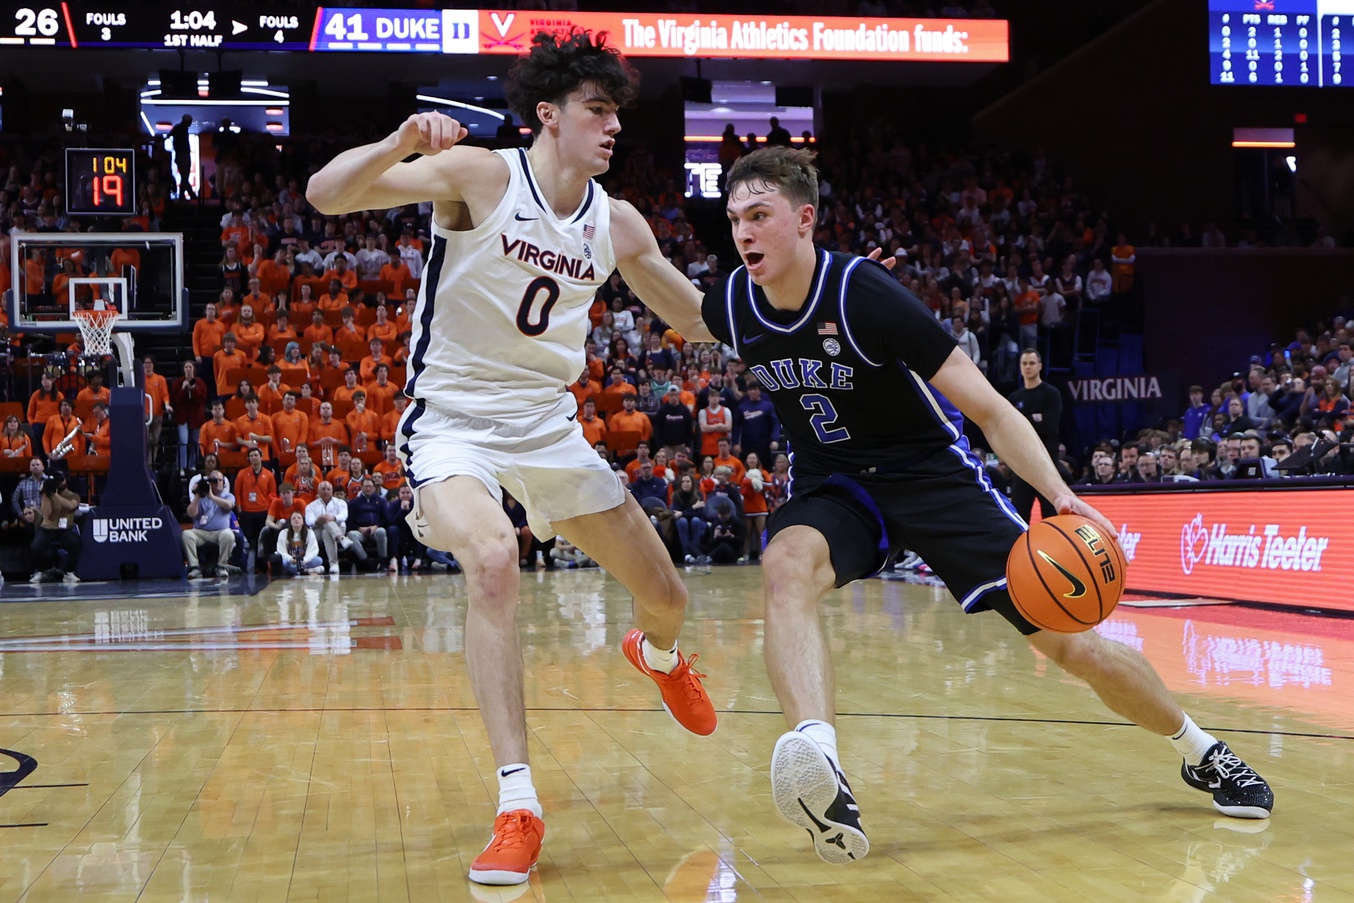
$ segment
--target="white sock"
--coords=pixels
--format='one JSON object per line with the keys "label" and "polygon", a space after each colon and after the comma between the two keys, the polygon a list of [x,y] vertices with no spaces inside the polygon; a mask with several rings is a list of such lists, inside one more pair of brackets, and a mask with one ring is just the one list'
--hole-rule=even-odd
{"label": "white sock", "polygon": [[678,663],[677,647],[675,643],[671,650],[661,650],[657,648],[645,637],[641,642],[642,655],[646,665],[651,669],[669,675]]}
{"label": "white sock", "polygon": [[1197,766],[1201,764],[1205,753],[1219,740],[1196,725],[1190,716],[1186,714],[1182,726],[1177,733],[1168,738],[1173,747],[1182,755],[1191,766]]}
{"label": "white sock", "polygon": [[818,720],[806,720],[801,722],[796,726],[795,730],[804,734],[814,741],[829,758],[835,767],[840,771],[840,764],[835,727],[825,722]]}
{"label": "white sock", "polygon": [[499,802],[497,811],[499,815],[512,810],[525,809],[529,810],[538,818],[542,816],[542,811],[531,777],[530,766],[523,763],[514,763],[498,767],[497,774],[499,786]]}

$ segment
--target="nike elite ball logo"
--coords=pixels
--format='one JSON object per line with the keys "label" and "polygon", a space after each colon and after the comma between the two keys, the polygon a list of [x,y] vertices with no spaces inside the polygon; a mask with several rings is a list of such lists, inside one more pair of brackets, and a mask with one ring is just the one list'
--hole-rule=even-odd
{"label": "nike elite ball logo", "polygon": [[1071,584],[1071,591],[1063,594],[1064,598],[1072,599],[1079,598],[1085,595],[1087,590],[1085,583],[1070,572],[1062,565],[1041,550],[1037,550],[1037,554],[1061,573]]}

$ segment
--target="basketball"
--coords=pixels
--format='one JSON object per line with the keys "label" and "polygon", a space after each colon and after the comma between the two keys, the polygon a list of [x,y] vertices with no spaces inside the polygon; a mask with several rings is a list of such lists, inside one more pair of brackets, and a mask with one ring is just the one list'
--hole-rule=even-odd
{"label": "basketball", "polygon": [[1017,610],[1032,624],[1042,629],[1062,633],[1082,632],[1100,623],[1110,615],[1119,601],[1124,586],[1126,562],[1116,538],[1082,515],[1057,515],[1034,524],[1014,545],[1008,557],[1006,570],[1009,594]]}

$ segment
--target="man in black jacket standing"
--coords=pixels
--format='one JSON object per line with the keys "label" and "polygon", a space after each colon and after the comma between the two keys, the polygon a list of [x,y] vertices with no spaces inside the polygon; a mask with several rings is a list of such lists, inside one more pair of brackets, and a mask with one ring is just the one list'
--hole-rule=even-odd
{"label": "man in black jacket standing", "polygon": [[[1030,421],[1052,460],[1056,463],[1058,459],[1060,423],[1062,414],[1062,397],[1060,392],[1041,378],[1042,360],[1038,350],[1031,348],[1022,351],[1019,362],[1023,385],[1009,396],[1009,401]],[[1011,488],[1012,501],[1018,513],[1028,522],[1030,518],[1035,498],[1040,502],[1042,517],[1047,518],[1057,513],[1050,500],[1038,495],[1032,486],[1013,473]]]}

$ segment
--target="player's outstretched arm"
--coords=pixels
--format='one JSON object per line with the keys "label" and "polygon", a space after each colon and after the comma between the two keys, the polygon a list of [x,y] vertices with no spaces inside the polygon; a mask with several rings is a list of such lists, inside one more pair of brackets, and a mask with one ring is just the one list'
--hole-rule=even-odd
{"label": "player's outstretched arm", "polygon": [[[344,151],[311,177],[306,189],[307,200],[322,214],[332,215],[362,210],[381,209],[432,200],[461,201],[458,185],[462,179],[473,174],[466,171],[474,157],[489,154],[481,148],[463,148],[443,156],[469,133],[458,121],[440,113],[431,112],[412,115],[382,141]],[[422,154],[420,158],[408,163],[400,162],[412,154]]]}
{"label": "player's outstretched arm", "polygon": [[711,342],[716,341],[701,319],[702,293],[660,253],[657,243],[646,221],[629,202],[613,199],[610,203],[612,242],[621,276],[642,302],[652,309],[687,341]]}
{"label": "player's outstretched arm", "polygon": [[982,373],[962,349],[955,348],[930,382],[980,428],[995,452],[1018,475],[1054,504],[1060,514],[1077,513],[1089,517],[1112,535],[1117,532],[1107,519],[1086,502],[1076,496],[1061,477],[1034,429],[1027,419],[993,388]]}

